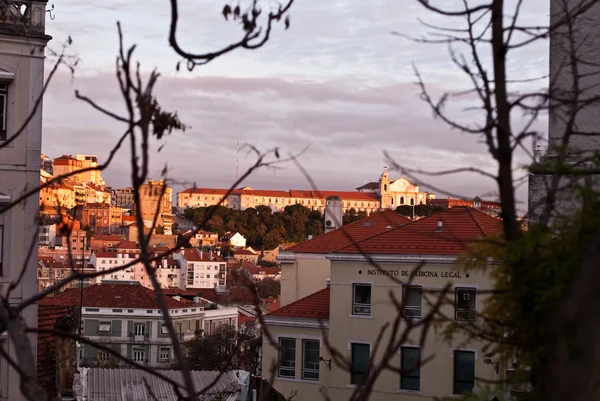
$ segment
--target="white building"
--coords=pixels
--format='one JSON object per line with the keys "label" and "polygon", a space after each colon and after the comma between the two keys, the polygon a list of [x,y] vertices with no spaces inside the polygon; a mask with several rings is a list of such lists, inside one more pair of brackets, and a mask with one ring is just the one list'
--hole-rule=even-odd
{"label": "white building", "polygon": [[[100,170],[92,170],[81,173],[82,181],[86,183],[91,183],[99,186],[104,188],[105,182],[102,177]],[[78,154],[74,157],[78,160],[82,162],[82,168],[99,167],[98,157],[95,155],[90,155]]]}
{"label": "white building", "polygon": [[230,244],[231,246],[245,248],[246,246],[246,238],[238,232],[228,232],[224,234],[225,235],[221,238],[221,242],[226,242]]}
{"label": "white building", "polygon": [[[38,238],[38,227],[36,220],[39,209],[39,199],[37,195],[31,196],[16,207],[7,210],[7,205],[26,191],[39,186],[42,132],[42,103],[36,110],[35,106],[42,94],[44,79],[44,55],[46,44],[52,38],[45,34],[45,1],[32,0],[27,2],[3,1],[4,12],[0,24],[0,140],[0,285],[5,288],[8,283],[19,283],[11,293],[10,304],[15,305],[37,293],[37,257],[35,253],[28,258],[30,244]],[[0,400],[18,401],[24,399],[21,393],[19,375],[3,357],[0,363]],[[19,313],[28,328],[37,328],[37,304],[32,304]],[[6,332],[0,335],[0,346],[14,356],[13,344]],[[28,338],[35,359],[36,334],[29,334]],[[20,130],[28,118],[29,122],[25,129]],[[24,267],[25,269],[21,280],[17,281]]]}
{"label": "white building", "polygon": [[[139,258],[139,254],[119,251],[95,251],[90,259],[90,263],[98,271],[104,271],[113,269],[119,266],[123,266],[132,262]],[[179,288],[182,276],[179,261],[167,258],[165,258],[153,264],[157,280],[161,288]],[[109,272],[99,277],[99,280],[133,281],[137,281],[145,287],[149,288],[153,288],[153,284],[142,263],[137,262],[124,269],[117,272]]]}
{"label": "white building", "polygon": [[180,268],[180,288],[185,289],[189,287],[194,288],[210,288],[226,285],[226,264],[225,260],[212,251],[204,252],[198,249],[188,248],[175,253],[173,258],[179,262]]}
{"label": "white building", "polygon": [[[98,284],[83,289],[83,297],[79,296],[79,288],[73,292],[63,293],[44,299],[41,305],[77,306],[82,298],[83,336],[93,341],[107,346],[138,363],[149,366],[165,367],[174,362],[173,346],[153,290],[145,288],[138,283],[125,281]],[[237,308],[227,308],[205,311],[203,305],[183,303],[170,297],[164,297],[179,341],[184,342],[192,339],[198,335],[208,335],[203,327],[209,328],[227,324],[237,328]],[[80,356],[84,366],[100,366],[114,360],[110,355],[84,343]]]}

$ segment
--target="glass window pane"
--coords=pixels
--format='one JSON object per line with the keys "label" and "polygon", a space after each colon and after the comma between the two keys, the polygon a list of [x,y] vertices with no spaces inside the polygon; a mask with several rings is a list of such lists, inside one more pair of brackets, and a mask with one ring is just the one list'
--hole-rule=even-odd
{"label": "glass window pane", "polygon": [[295,344],[296,340],[289,338],[280,338],[279,342],[280,350],[280,361],[279,376],[286,377],[295,377],[295,359],[296,355]]}
{"label": "glass window pane", "polygon": [[407,377],[403,376],[402,375],[401,382],[401,389],[409,390],[420,391],[420,378]]}
{"label": "glass window pane", "polygon": [[310,380],[319,380],[319,362],[320,346],[320,342],[315,340],[303,340],[303,363],[302,378]]}
{"label": "glass window pane", "polygon": [[371,302],[371,286],[369,285],[355,285],[354,288],[354,301],[355,303],[364,304],[370,304]]}
{"label": "glass window pane", "polygon": [[361,384],[366,377],[369,365],[370,353],[370,344],[352,344],[352,371],[351,384]]}
{"label": "glass window pane", "polygon": [[422,287],[406,286],[405,289],[405,306],[422,307]]}
{"label": "glass window pane", "polygon": [[461,394],[472,391],[474,386],[475,372],[475,353],[468,351],[455,351],[454,358],[454,394]]}
{"label": "glass window pane", "polygon": [[409,347],[401,347],[401,389],[420,390],[420,356],[421,352],[419,348]]}

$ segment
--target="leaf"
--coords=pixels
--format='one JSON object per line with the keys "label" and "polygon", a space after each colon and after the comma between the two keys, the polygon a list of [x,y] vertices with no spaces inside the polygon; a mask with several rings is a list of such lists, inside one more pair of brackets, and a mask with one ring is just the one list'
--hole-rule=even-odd
{"label": "leaf", "polygon": [[225,5],[223,9],[222,13],[226,21],[227,19],[228,21],[228,16],[230,15],[232,11],[230,6],[229,5]]}
{"label": "leaf", "polygon": [[285,23],[285,29],[287,30],[289,28],[290,24],[290,20],[289,16],[286,16],[284,23]]}

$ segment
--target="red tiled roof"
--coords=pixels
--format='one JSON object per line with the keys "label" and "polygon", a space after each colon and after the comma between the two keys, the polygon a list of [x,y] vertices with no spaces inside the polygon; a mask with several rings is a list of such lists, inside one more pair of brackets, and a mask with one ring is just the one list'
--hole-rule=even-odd
{"label": "red tiled roof", "polygon": [[226,189],[206,188],[189,188],[187,189],[182,191],[179,193],[200,194],[209,194],[224,195],[230,190]]}
{"label": "red tiled roof", "polygon": [[[387,231],[336,251],[336,253],[396,254],[429,255],[459,255],[468,249],[469,244],[481,237],[498,235],[502,234],[502,221],[478,210],[465,207],[453,207],[438,213],[434,214],[401,227]],[[440,219],[442,223],[442,231],[437,231]]]}
{"label": "red tiled roof", "polygon": [[330,300],[330,288],[328,287],[319,291],[283,307],[267,315],[268,316],[294,317],[309,318],[320,318],[329,319]]}
{"label": "red tiled roof", "polygon": [[[37,333],[37,375],[39,383],[46,391],[52,400],[57,394],[57,390],[55,385],[56,381],[55,336],[48,333]],[[72,315],[72,306],[50,305],[39,304],[38,308],[38,328],[54,330],[56,321],[62,317]]]}
{"label": "red tiled roof", "polygon": [[281,268],[277,267],[257,267],[256,269],[256,273],[252,273],[252,274],[263,275],[276,275],[281,274]]}
{"label": "red tiled roof", "polygon": [[117,255],[129,255],[129,258],[132,259],[139,257],[139,255],[134,253],[121,252],[111,251],[94,251],[93,254],[95,254],[97,258],[117,258]]}
{"label": "red tiled roof", "polygon": [[[145,287],[138,283],[123,282],[121,283],[102,283],[83,288],[83,307],[89,307],[155,309],[159,308],[154,291]],[[80,288],[68,289],[62,293],[57,295],[47,297],[40,301],[40,305],[51,305],[74,306],[79,305],[80,301]],[[178,309],[184,307],[184,304],[170,297],[165,297],[165,301],[169,309]]]}
{"label": "red tiled roof", "polygon": [[122,216],[122,220],[125,221],[130,221],[135,222],[136,220],[136,216],[128,216],[124,215],[126,216]]}
{"label": "red tiled roof", "polygon": [[[181,250],[177,253],[184,257],[188,261],[196,262],[203,261],[209,261],[224,262],[224,259],[222,258],[214,252],[206,251],[208,252],[202,252],[197,249],[189,248]],[[212,253],[212,259],[210,258]]]}
{"label": "red tiled roof", "polygon": [[113,241],[118,242],[123,241],[123,237],[116,235],[95,235],[91,237],[91,240],[109,241]]}
{"label": "red tiled roof", "polygon": [[238,313],[238,326],[242,326],[244,323],[248,322],[253,323],[256,321],[256,317],[250,316],[240,313]]}
{"label": "red tiled roof", "polygon": [[396,228],[411,222],[409,219],[391,210],[386,210],[376,213],[353,223],[348,224],[339,229],[335,230],[294,246],[287,250],[298,253],[329,253],[357,242],[386,231],[388,226]]}
{"label": "red tiled roof", "polygon": [[138,249],[138,245],[137,242],[131,241],[122,241],[110,247],[112,249]]}
{"label": "red tiled roof", "polygon": [[245,249],[240,249],[235,251],[235,255],[247,255],[256,256],[259,255],[249,250]]}

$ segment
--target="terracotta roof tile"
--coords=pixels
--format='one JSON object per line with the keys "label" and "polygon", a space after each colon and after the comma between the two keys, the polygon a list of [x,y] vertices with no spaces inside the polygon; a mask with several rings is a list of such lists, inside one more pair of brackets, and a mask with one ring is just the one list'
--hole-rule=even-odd
{"label": "terracotta roof tile", "polygon": [[249,250],[245,249],[238,249],[240,250],[236,250],[235,253],[237,255],[247,255],[256,256],[257,254]]}
{"label": "terracotta roof tile", "polygon": [[[468,249],[469,244],[481,237],[498,235],[502,234],[502,221],[478,210],[466,207],[453,207],[398,228],[387,231],[346,247],[336,250],[336,253],[396,254],[427,255],[459,255]],[[442,230],[438,232],[438,220],[442,225]]]}
{"label": "terracotta roof tile", "polygon": [[386,209],[355,222],[346,225],[341,228],[319,236],[290,248],[287,250],[298,253],[329,253],[336,250],[386,231],[388,227],[396,228],[411,222],[409,219],[393,211]]}
{"label": "terracotta roof tile", "polygon": [[[223,262],[226,261],[214,252],[207,251],[202,253],[200,250],[192,248],[188,248],[175,252],[182,256],[188,261],[197,262],[204,261],[208,261]],[[212,259],[210,258],[212,253]]]}
{"label": "terracotta roof tile", "polygon": [[267,315],[267,316],[282,317],[318,318],[329,319],[330,299],[330,288],[328,287],[317,292],[292,303],[285,306]]}
{"label": "terracotta roof tile", "polygon": [[118,242],[123,241],[123,237],[116,235],[102,235],[98,234],[91,237],[91,240],[109,241],[113,241]]}
{"label": "terracotta roof tile", "polygon": [[[123,282],[119,283],[102,283],[83,288],[83,307],[90,307],[123,308],[150,309],[157,309],[159,308],[154,291],[143,286],[138,282]],[[80,302],[80,288],[68,289],[61,293],[53,296],[49,296],[40,301],[40,305],[78,306]],[[165,301],[169,309],[178,309],[186,306],[170,297],[165,297]]]}
{"label": "terracotta roof tile", "polygon": [[138,245],[137,242],[131,241],[122,241],[110,247],[112,249],[138,249]]}

